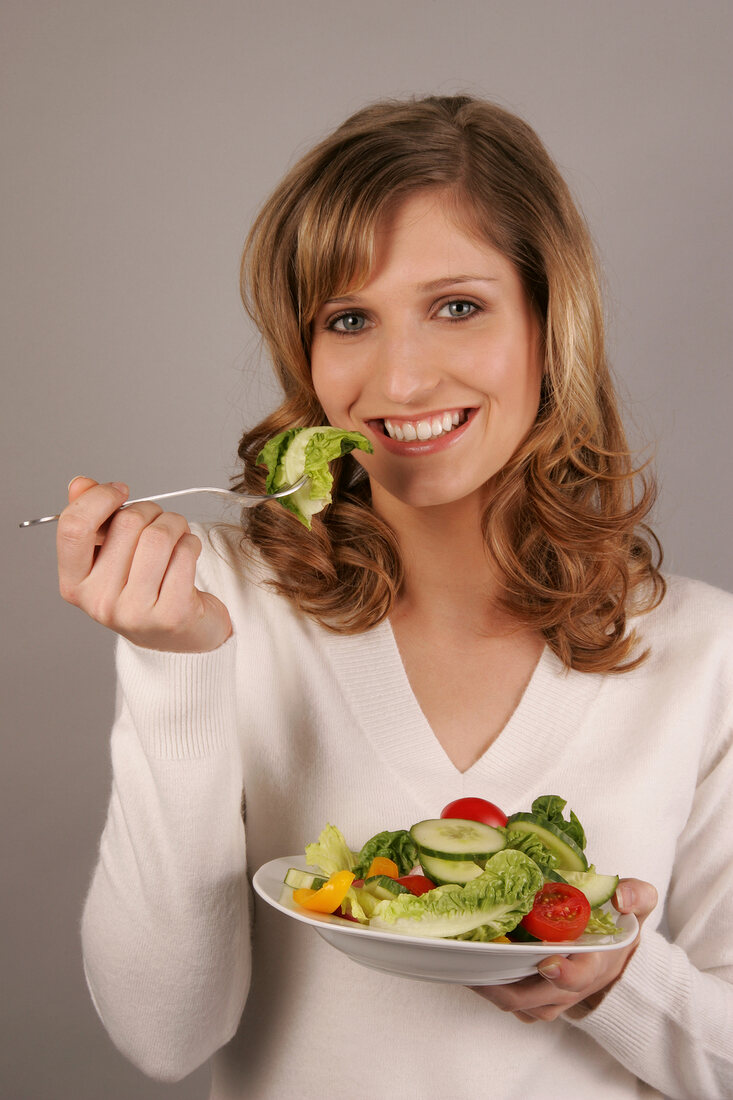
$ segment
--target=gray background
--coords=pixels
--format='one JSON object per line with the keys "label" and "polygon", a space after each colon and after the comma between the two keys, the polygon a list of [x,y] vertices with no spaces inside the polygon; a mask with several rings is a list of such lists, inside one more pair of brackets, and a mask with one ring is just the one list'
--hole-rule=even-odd
{"label": "gray background", "polygon": [[238,259],[247,226],[258,205],[294,158],[349,113],[374,97],[467,90],[495,99],[529,119],[555,155],[591,223],[606,272],[611,353],[637,441],[654,445],[662,492],[656,516],[669,568],[733,590],[730,501],[731,312],[730,142],[732,7],[729,2],[447,2],[386,0],[323,2],[220,0],[4,0],[2,13],[3,159],[2,199],[3,463],[3,707],[2,824],[3,970],[0,1093],[11,1100],[197,1099],[206,1095],[206,1069],[175,1086],[150,1083],[115,1051],[93,1013],[82,979],[77,925],[109,794],[108,733],[113,698],[112,637],[61,602],[56,590],[53,528],[19,531],[16,522],[61,508],[67,482],[76,473],[127,480],[136,495],[191,485],[228,483],[241,426],[253,423],[275,400],[258,344],[238,302]]}

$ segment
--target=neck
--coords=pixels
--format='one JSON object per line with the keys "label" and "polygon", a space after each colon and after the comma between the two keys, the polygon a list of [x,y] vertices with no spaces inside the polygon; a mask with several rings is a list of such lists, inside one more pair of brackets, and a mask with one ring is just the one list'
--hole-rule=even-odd
{"label": "neck", "polygon": [[373,485],[373,506],[397,534],[403,560],[404,582],[393,615],[398,617],[408,614],[426,622],[440,624],[443,630],[453,625],[463,631],[473,628],[482,633],[506,627],[506,614],[498,609],[497,599],[501,590],[499,575],[492,563],[481,530],[482,501],[478,493],[446,505],[417,508],[405,505],[381,491],[379,485]]}

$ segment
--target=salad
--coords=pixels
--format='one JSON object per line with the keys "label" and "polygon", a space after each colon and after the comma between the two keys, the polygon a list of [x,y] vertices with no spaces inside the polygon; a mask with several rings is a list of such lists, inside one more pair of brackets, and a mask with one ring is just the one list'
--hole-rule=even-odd
{"label": "salad", "polygon": [[305,859],[313,870],[289,869],[284,881],[297,905],[311,912],[328,913],[372,928],[399,934],[490,942],[568,942],[584,934],[612,935],[620,932],[609,903],[618,886],[619,876],[600,874],[587,862],[585,832],[573,811],[565,818],[566,801],[553,794],[535,799],[530,811],[506,816],[497,806],[481,798],[462,798],[445,806],[439,818],[419,821],[408,830],[383,831],[370,838],[358,852],[352,851],[338,828],[328,823],[316,841],[305,846]]}
{"label": "salad", "polygon": [[294,494],[280,498],[280,504],[289,510],[310,530],[311,517],[330,503],[333,478],[327,464],[357,448],[371,454],[373,446],[360,432],[342,430],[327,426],[288,429],[270,439],[257,456],[257,463],[267,467],[266,492],[271,493],[285,486],[295,484],[305,473],[310,480]]}

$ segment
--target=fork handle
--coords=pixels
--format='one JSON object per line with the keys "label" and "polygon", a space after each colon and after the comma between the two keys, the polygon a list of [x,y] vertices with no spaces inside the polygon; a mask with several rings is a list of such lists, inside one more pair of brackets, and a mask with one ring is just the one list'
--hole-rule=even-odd
{"label": "fork handle", "polygon": [[[308,477],[304,476],[292,486],[288,486],[272,494],[260,495],[237,493],[233,491],[216,487],[196,487],[138,498],[127,501],[117,510],[121,510],[134,504],[150,501],[156,502],[161,500],[200,493],[214,494],[235,500],[242,507],[250,507],[269,499],[276,499],[289,495],[306,483]],[[61,514],[56,514],[26,521],[19,523],[20,529],[57,521]]]}
{"label": "fork handle", "polygon": [[[150,501],[156,502],[161,500],[198,493],[212,493],[226,496],[235,495],[224,489],[211,487],[200,487],[175,491],[161,494],[151,495],[127,501],[121,505],[118,511],[135,504]],[[24,528],[58,521],[61,513],[20,522],[19,527]],[[245,497],[242,502],[247,503]]]}

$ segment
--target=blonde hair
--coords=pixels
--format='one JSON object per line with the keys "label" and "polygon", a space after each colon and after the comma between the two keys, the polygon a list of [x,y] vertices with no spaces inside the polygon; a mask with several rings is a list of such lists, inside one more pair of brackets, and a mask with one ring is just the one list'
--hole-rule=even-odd
{"label": "blonde hair", "polygon": [[[265,474],[255,459],[265,440],[287,427],[314,426],[326,420],[311,383],[309,356],[312,321],[324,301],[366,281],[373,261],[375,228],[390,204],[417,190],[440,189],[452,202],[461,222],[512,260],[542,327],[545,361],[539,413],[527,438],[495,480],[483,520],[483,537],[504,578],[503,604],[518,622],[538,629],[566,666],[588,671],[624,671],[644,660],[627,625],[628,610],[647,611],[664,597],[659,541],[642,523],[654,502],[654,480],[633,467],[605,354],[603,312],[593,247],[585,224],[562,177],[534,131],[520,119],[492,103],[464,96],[378,102],[356,113],[294,166],[261,210],[247,239],[241,265],[244,304],[262,333],[285,396],[280,407],[242,438],[238,452],[245,466],[237,487],[261,490]],[[371,628],[388,615],[401,586],[402,568],[396,536],[371,508],[369,482],[351,455],[334,464],[333,504],[314,520],[311,534],[274,508],[248,513],[245,533],[273,568],[275,588],[329,629],[350,634]]]}

